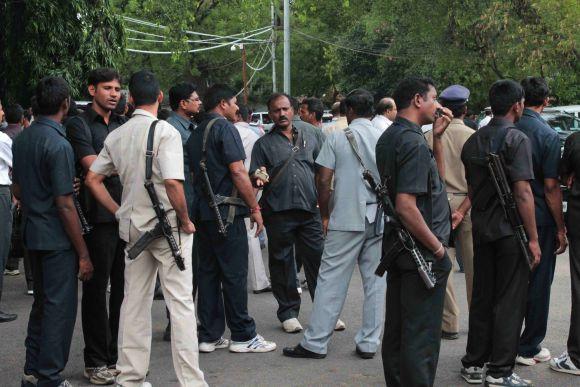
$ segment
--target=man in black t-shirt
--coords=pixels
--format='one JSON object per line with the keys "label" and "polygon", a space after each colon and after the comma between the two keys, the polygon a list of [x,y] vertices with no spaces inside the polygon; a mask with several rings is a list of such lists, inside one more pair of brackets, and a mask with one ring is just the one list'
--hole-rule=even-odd
{"label": "man in black t-shirt", "polygon": [[[382,349],[384,373],[387,386],[432,386],[434,382],[440,346],[444,300],[447,280],[451,267],[451,262],[446,252],[451,231],[450,212],[444,181],[445,171],[444,158],[441,136],[451,121],[452,113],[444,107],[438,119],[436,112],[440,106],[437,101],[437,94],[432,80],[424,78],[407,78],[400,82],[393,95],[398,111],[395,121],[379,138],[376,148],[376,161],[381,180],[389,189],[390,196],[400,220],[426,253],[425,257],[436,278],[435,288],[428,290],[420,277],[413,259],[406,251],[399,253],[388,266],[385,328]],[[393,246],[396,235],[392,224],[386,221],[383,242],[383,252]],[[422,132],[421,125],[433,124],[434,142],[432,153]]]}
{"label": "man in black t-shirt", "polygon": [[[114,378],[117,374],[115,367],[117,360],[117,341],[120,311],[124,292],[124,242],[119,238],[117,221],[113,215],[97,202],[89,191],[83,187],[80,200],[85,214],[93,229],[85,238],[95,267],[94,277],[83,284],[82,307],[82,316],[83,334],[85,343],[84,354],[85,367],[84,375],[93,384],[105,384],[114,382]],[[88,76],[88,90],[92,98],[92,102],[83,113],[68,120],[66,124],[67,134],[74,151],[77,168],[81,170],[81,176],[85,175],[101,150],[108,134],[126,122],[126,118],[115,114],[114,110],[121,96],[121,83],[119,74],[113,69],[102,68],[91,71]],[[105,185],[116,202],[121,202],[122,187],[118,176],[113,176],[105,180]],[[106,290],[110,279],[111,289],[107,314],[107,301]]]}
{"label": "man in black t-shirt", "polygon": [[[518,349],[519,336],[525,311],[527,289],[530,270],[507,219],[488,171],[486,156],[490,153],[499,153],[504,159],[506,173],[526,232],[529,238],[529,248],[537,265],[540,260],[540,250],[534,210],[534,200],[530,182],[534,178],[531,145],[528,137],[513,126],[520,118],[524,109],[524,91],[518,83],[510,80],[500,80],[493,84],[489,93],[489,99],[494,118],[488,124],[473,134],[464,145],[461,157],[466,169],[466,178],[468,185],[468,193],[472,203],[473,240],[474,244],[474,284],[469,319],[469,332],[466,353],[462,360],[461,376],[469,383],[482,383],[485,378],[485,385],[516,386],[530,386],[531,382],[520,378],[513,370]],[[487,374],[483,376],[483,367],[487,362]]]}

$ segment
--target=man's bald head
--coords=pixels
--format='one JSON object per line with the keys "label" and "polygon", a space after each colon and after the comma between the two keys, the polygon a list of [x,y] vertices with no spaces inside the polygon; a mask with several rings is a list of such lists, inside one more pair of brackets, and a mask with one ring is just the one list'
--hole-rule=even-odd
{"label": "man's bald head", "polygon": [[397,110],[395,102],[392,98],[388,97],[384,97],[377,104],[375,113],[378,115],[382,115],[386,117],[392,121],[396,118]]}

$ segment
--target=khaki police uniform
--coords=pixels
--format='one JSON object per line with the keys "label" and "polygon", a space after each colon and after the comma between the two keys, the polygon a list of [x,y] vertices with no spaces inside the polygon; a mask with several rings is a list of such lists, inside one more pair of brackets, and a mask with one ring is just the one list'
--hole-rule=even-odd
{"label": "khaki police uniform", "polygon": [[[171,316],[172,339],[171,344],[174,366],[180,386],[205,386],[204,376],[199,367],[196,319],[192,294],[192,278],[191,255],[193,236],[178,231],[176,214],[169,201],[164,185],[164,180],[184,180],[183,148],[180,135],[174,127],[161,120],[156,127],[153,149],[154,154],[152,179],[159,199],[166,210],[170,222],[174,228],[174,236],[181,249],[185,262],[186,270],[182,271],[176,266],[168,244],[164,238],[155,239],[135,260],[125,259],[125,293],[121,311],[118,341],[119,353],[117,368],[121,373],[116,382],[123,386],[140,386],[145,379],[149,364],[151,341],[151,309],[156,278],[158,271],[166,303]],[[143,233],[154,228],[158,221],[144,186],[145,176],[145,159],[148,131],[151,124],[157,118],[145,110],[137,109],[132,119],[110,134],[105,141],[104,147],[91,167],[92,172],[107,176],[118,173],[123,186],[123,195],[120,208],[116,214],[119,224],[119,236],[127,242],[127,248],[131,248]]]}

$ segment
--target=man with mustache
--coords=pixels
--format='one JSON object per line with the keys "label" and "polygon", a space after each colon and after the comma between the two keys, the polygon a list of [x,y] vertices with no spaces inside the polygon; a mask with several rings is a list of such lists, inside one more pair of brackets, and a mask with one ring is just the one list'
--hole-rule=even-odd
{"label": "man with mustache", "polygon": [[[118,224],[114,216],[95,200],[92,194],[84,186],[81,192],[81,204],[88,221],[94,228],[85,238],[94,266],[94,275],[92,279],[83,283],[82,310],[82,322],[85,345],[84,352],[85,369],[84,374],[91,384],[112,384],[117,373],[115,366],[117,359],[117,340],[120,310],[123,298],[124,286],[124,243],[118,236]],[[125,117],[117,115],[114,111],[121,96],[121,77],[115,69],[101,68],[92,71],[88,74],[87,85],[92,101],[85,112],[68,120],[66,125],[67,134],[74,151],[77,168],[82,176],[86,174],[104,145],[105,140],[109,134],[127,121]],[[105,179],[105,185],[116,202],[121,202],[122,185],[117,174]],[[110,279],[111,291],[107,310],[106,291]]]}
{"label": "man with mustache", "polygon": [[277,315],[286,333],[297,333],[303,329],[298,319],[301,299],[296,286],[296,265],[294,255],[301,258],[304,267],[310,295],[313,299],[323,248],[323,237],[320,213],[317,207],[317,194],[315,186],[315,161],[323,144],[312,129],[298,128],[293,124],[294,112],[290,96],[282,93],[273,93],[267,103],[270,116],[275,124],[271,131],[258,140],[254,146],[250,171],[257,186],[264,186],[263,196],[260,202],[263,209],[264,223],[268,232],[269,264],[273,293],[279,305]]}

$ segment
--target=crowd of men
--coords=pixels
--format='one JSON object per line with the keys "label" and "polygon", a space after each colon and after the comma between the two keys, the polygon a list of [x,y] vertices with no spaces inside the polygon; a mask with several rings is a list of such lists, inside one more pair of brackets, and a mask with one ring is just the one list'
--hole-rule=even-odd
{"label": "crowd of men", "polygon": [[[297,345],[283,349],[283,355],[296,358],[324,359],[333,332],[347,329],[340,317],[354,269],[358,262],[364,295],[362,323],[354,338],[356,355],[372,360],[381,345],[385,381],[388,386],[434,386],[441,339],[457,340],[459,310],[450,274],[459,256],[464,266],[470,330],[460,373],[467,383],[491,386],[532,386],[513,371],[515,363],[529,366],[549,361],[552,370],[580,376],[580,185],[574,177],[580,173],[580,133],[568,137],[562,156],[558,134],[539,116],[549,100],[549,89],[543,78],[495,81],[488,93],[493,116],[480,130],[466,118],[470,91],[462,85],[451,85],[438,94],[433,82],[428,78],[408,77],[396,85],[392,97],[378,98],[359,88],[332,105],[333,123],[322,126],[324,104],[317,98],[296,99],[284,93],[272,93],[266,103],[273,126],[267,133],[250,124],[250,109],[237,103],[236,92],[222,83],[209,87],[201,98],[195,85],[181,82],[168,90],[170,111],[160,110],[165,97],[153,72],[137,71],[128,82],[129,98],[122,97],[122,81],[116,70],[103,68],[91,71],[86,82],[92,101],[81,114],[71,103],[70,88],[61,77],[46,77],[36,84],[30,116],[18,104],[0,108],[0,120],[9,123],[0,134],[0,267],[8,275],[18,274],[18,257],[23,256],[29,293],[35,297],[28,323],[22,386],[70,386],[60,374],[67,364],[77,312],[77,279],[82,281],[81,321],[84,340],[84,376],[95,385],[146,386],[151,348],[151,309],[157,282],[167,306],[168,325],[163,339],[170,341],[175,372],[180,386],[205,386],[198,354],[223,349],[239,353],[273,352],[277,345],[261,336],[248,310],[248,277],[254,293],[271,292],[279,305],[276,314],[285,333],[304,333]],[[557,256],[566,250],[569,238],[573,310],[566,352],[555,358],[542,344],[546,334],[550,294]],[[499,155],[524,233],[517,233],[502,206],[507,199],[498,195],[487,161],[490,155]],[[302,285],[306,285],[314,306],[305,330],[299,321]],[[563,216],[561,183],[569,188],[567,219]],[[18,316],[0,311],[0,322],[14,321]],[[262,248],[267,244],[269,278],[262,260]],[[375,274],[378,266],[386,268],[386,278]],[[307,284],[300,283],[298,272],[303,271]],[[433,125],[425,136],[423,126]]]}

